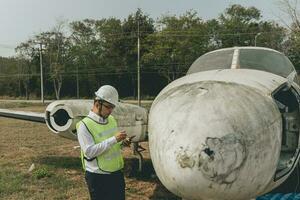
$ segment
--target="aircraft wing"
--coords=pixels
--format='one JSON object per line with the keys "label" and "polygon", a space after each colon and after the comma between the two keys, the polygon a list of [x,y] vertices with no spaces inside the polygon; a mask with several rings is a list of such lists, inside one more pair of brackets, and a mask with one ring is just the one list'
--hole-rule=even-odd
{"label": "aircraft wing", "polygon": [[[87,116],[93,104],[93,100],[58,100],[49,104],[46,109],[45,112],[41,113],[26,111],[20,111],[5,109],[0,109],[0,117],[5,117],[29,121],[34,122],[45,123],[50,130],[54,133],[60,136],[73,140],[77,140],[76,124],[83,118]],[[125,130],[128,134],[128,136],[135,136],[132,142],[138,142],[147,140],[147,110],[144,108],[130,104],[123,103],[119,103],[112,113],[118,122],[118,126],[119,130]]]}
{"label": "aircraft wing", "polygon": [[46,123],[45,119],[45,115],[44,113],[40,113],[27,111],[17,111],[6,109],[0,109],[0,117],[4,117],[17,119],[29,121],[42,123]]}

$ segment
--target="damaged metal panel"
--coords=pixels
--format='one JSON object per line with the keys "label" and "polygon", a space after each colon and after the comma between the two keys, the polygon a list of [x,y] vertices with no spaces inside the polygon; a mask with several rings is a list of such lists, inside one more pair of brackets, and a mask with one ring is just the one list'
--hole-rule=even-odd
{"label": "damaged metal panel", "polygon": [[203,176],[215,182],[222,184],[230,184],[236,181],[240,169],[245,162],[248,154],[246,151],[247,150],[246,145],[239,134],[228,134],[221,138],[209,138],[211,137],[206,138],[205,147],[199,155],[198,165],[198,169],[202,172]]}

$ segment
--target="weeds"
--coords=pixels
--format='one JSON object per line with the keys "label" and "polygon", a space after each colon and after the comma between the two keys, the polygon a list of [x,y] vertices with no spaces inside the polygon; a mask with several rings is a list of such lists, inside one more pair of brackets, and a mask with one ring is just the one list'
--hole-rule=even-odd
{"label": "weeds", "polygon": [[39,179],[47,177],[51,177],[52,175],[52,174],[47,167],[42,167],[38,169],[33,172],[33,177],[37,179]]}

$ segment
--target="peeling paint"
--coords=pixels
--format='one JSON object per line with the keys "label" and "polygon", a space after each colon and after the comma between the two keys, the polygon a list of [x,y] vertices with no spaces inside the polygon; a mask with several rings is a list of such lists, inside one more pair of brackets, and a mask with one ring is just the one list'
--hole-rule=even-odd
{"label": "peeling paint", "polygon": [[229,134],[221,138],[206,138],[206,145],[200,153],[197,166],[199,170],[203,173],[204,177],[208,178],[210,180],[220,183],[229,184],[233,182],[237,179],[239,169],[243,166],[244,161],[246,160],[247,154],[246,148],[245,144],[239,135],[235,134]]}
{"label": "peeling paint", "polygon": [[182,168],[193,168],[196,162],[191,153],[190,154],[186,148],[184,151],[182,147],[181,147],[179,152],[177,153],[176,160]]}

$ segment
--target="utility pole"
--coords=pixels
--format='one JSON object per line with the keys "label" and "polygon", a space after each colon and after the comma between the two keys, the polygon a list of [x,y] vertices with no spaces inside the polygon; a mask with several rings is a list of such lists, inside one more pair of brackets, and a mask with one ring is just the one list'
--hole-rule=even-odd
{"label": "utility pole", "polygon": [[74,62],[76,65],[76,96],[78,100],[79,98],[79,67],[78,66],[79,64],[78,59],[79,61],[78,57],[76,57],[74,58]]}
{"label": "utility pole", "polygon": [[140,91],[140,40],[139,25],[139,17],[138,19],[138,23],[137,38],[137,92],[138,106],[141,106]]}
{"label": "utility pole", "polygon": [[[139,23],[139,15],[137,18],[138,23],[137,32],[137,92],[138,106],[141,106],[140,91],[140,40]],[[141,152],[144,149],[137,143],[139,142],[133,142],[132,148],[133,150],[133,154],[137,156],[138,158],[139,163],[138,166],[138,171],[141,172],[142,172],[142,166],[143,158]]]}
{"label": "utility pole", "polygon": [[257,38],[260,34],[261,36],[261,32],[260,32],[255,35],[254,46],[256,46],[257,42]]}
{"label": "utility pole", "polygon": [[77,99],[79,99],[79,80],[78,67],[78,62],[76,66],[77,66],[76,70],[77,68],[76,73],[76,79],[77,93]]}
{"label": "utility pole", "polygon": [[44,105],[44,90],[43,86],[44,88],[43,83],[43,73],[42,58],[42,43],[38,43],[40,44],[40,70],[41,84],[41,100]]}

